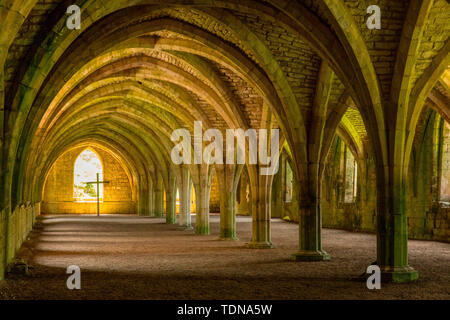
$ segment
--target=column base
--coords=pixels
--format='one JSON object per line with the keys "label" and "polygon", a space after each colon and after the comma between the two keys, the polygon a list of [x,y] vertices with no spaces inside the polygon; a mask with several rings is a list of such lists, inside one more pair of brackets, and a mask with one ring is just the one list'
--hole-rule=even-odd
{"label": "column base", "polygon": [[223,236],[221,236],[220,235],[219,240],[226,241],[235,241],[240,240],[235,236],[231,236],[227,237]]}
{"label": "column base", "polygon": [[142,212],[137,215],[139,216],[148,217],[152,216],[148,213]]}
{"label": "column base", "polygon": [[229,229],[222,229],[220,232],[220,234],[219,239],[224,240],[239,240],[236,235],[236,234],[235,230]]}
{"label": "column base", "polygon": [[330,255],[324,251],[300,251],[290,256],[291,260],[298,261],[325,261],[330,260]]}
{"label": "column base", "polygon": [[252,249],[270,249],[275,247],[273,243],[267,241],[255,242],[254,243],[253,241],[246,244],[247,248]]}
{"label": "column base", "polygon": [[195,230],[194,229],[191,225],[182,226],[184,225],[180,226],[179,225],[179,229],[185,231]]}
{"label": "column base", "polygon": [[176,219],[172,219],[174,220],[166,218],[166,224],[176,224]]}
{"label": "column base", "polygon": [[403,267],[380,266],[381,272],[381,282],[390,282],[399,283],[410,282],[414,281],[418,279],[419,275],[418,271],[409,266]]}
{"label": "column base", "polygon": [[209,226],[201,227],[203,226],[196,226],[195,229],[195,233],[199,235],[208,235],[210,234],[210,230]]}

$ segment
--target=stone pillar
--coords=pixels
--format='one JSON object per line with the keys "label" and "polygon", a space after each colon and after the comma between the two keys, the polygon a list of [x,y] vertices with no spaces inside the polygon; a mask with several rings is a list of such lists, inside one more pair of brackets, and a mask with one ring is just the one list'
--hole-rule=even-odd
{"label": "stone pillar", "polygon": [[190,203],[191,185],[191,181],[190,172],[188,167],[184,166],[180,168],[181,172],[181,178],[179,192],[180,203],[179,222],[180,227],[184,229],[192,229],[191,220]]}
{"label": "stone pillar", "polygon": [[377,262],[382,272],[381,281],[406,282],[418,279],[418,272],[408,265],[408,226],[407,219],[405,189],[406,181],[401,181],[397,184],[394,178],[393,186],[383,186],[383,179],[377,179],[378,214],[377,219]]}
{"label": "stone pillar", "polygon": [[236,233],[236,212],[235,207],[237,183],[241,172],[243,168],[243,165],[217,165],[216,168],[217,169],[220,192],[220,238],[222,239],[237,240]]}
{"label": "stone pillar", "polygon": [[[318,164],[310,164],[309,173],[310,171],[309,179],[295,189],[299,191],[297,192],[297,196],[300,208],[299,219],[299,251],[291,256],[292,259],[298,261],[314,261],[329,260],[330,258],[329,254],[322,250],[321,236],[322,222],[319,185],[318,172]],[[294,181],[298,183],[297,176]]]}
{"label": "stone pillar", "polygon": [[149,216],[154,217],[154,205],[153,207],[154,201],[154,193],[153,182],[150,178],[148,189],[146,201],[147,201],[147,211],[145,215]]}
{"label": "stone pillar", "polygon": [[173,172],[169,172],[168,181],[168,187],[166,191],[166,223],[169,224],[176,224],[176,180],[174,175]]}
{"label": "stone pillar", "polygon": [[259,166],[249,166],[249,173],[251,184],[251,201],[252,223],[252,240],[247,245],[248,248],[261,249],[270,248],[274,247],[271,241],[271,228],[270,224],[271,220],[271,198],[272,184],[274,176],[272,175],[260,175]]}
{"label": "stone pillar", "polygon": [[155,180],[154,193],[154,216],[157,217],[163,217],[164,215],[164,186],[162,178],[158,173],[157,176]]}
{"label": "stone pillar", "polygon": [[151,212],[151,201],[152,197],[151,186],[151,182],[147,183],[144,183],[145,180],[142,179],[142,177],[139,177],[139,185],[138,192],[139,194],[137,203],[138,209],[138,215],[141,216],[150,216]]}
{"label": "stone pillar", "polygon": [[212,180],[214,173],[214,169],[206,164],[196,165],[191,168],[192,173],[193,171],[192,179],[194,183],[196,194],[196,206],[197,208],[196,213],[195,234],[206,235],[210,234],[209,211],[209,203]]}

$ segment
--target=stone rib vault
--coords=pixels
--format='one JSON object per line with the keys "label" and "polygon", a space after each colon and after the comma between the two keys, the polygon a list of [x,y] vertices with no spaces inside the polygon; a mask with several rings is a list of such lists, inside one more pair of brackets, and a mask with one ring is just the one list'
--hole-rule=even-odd
{"label": "stone rib vault", "polygon": [[[54,0],[0,0],[0,162],[0,280],[40,213],[83,212],[71,198],[73,163],[80,152],[87,148],[95,149],[104,165],[105,177],[118,183],[105,187],[105,206],[112,213],[130,213],[146,216],[165,217],[168,224],[179,224],[200,234],[210,234],[209,212],[220,212],[220,238],[236,239],[236,213],[252,216],[252,237],[248,248],[272,248],[270,217],[280,217],[298,222],[299,251],[290,258],[302,261],[317,261],[330,259],[321,241],[321,226],[377,232],[376,260],[387,280],[403,283],[417,279],[418,273],[408,262],[408,238],[450,241],[449,214],[450,184],[450,76],[449,65],[450,3],[445,0],[375,0],[381,11],[381,29],[367,29],[369,0],[266,0],[183,0],[99,0],[73,1],[81,10],[80,30],[67,28],[67,2]],[[280,129],[280,169],[275,176],[261,176],[258,165],[233,165],[207,164],[175,165],[171,159],[173,130],[181,128],[194,132],[194,121],[202,121],[203,129]],[[195,224],[190,223],[195,206]]]}

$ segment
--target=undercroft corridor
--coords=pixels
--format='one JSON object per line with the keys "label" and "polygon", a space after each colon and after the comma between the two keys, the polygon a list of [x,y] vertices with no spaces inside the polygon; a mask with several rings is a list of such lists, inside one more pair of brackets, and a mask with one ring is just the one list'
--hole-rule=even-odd
{"label": "undercroft corridor", "polygon": [[[450,0],[99,0],[0,0],[0,299],[450,299]],[[68,266],[78,266],[82,275],[82,290],[67,289]],[[369,290],[366,284],[370,265],[379,267],[382,290]]]}

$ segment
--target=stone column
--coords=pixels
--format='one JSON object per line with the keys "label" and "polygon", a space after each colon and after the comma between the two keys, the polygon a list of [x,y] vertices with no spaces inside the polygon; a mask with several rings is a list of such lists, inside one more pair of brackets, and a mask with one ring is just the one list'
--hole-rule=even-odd
{"label": "stone column", "polygon": [[166,191],[166,223],[169,224],[176,224],[176,180],[174,175],[173,172],[169,172],[168,181],[168,187]]}
{"label": "stone column", "polygon": [[155,216],[154,213],[154,193],[153,182],[150,178],[149,183],[147,197],[146,199],[147,203],[147,212],[145,215],[153,217]]}
{"label": "stone column", "polygon": [[206,164],[196,165],[190,170],[193,172],[192,179],[194,183],[196,194],[196,217],[195,230],[196,234],[205,235],[210,234],[209,211],[209,205],[210,193],[214,169]]}
{"label": "stone column", "polygon": [[252,240],[247,245],[247,247],[257,249],[273,248],[274,247],[271,241],[271,193],[272,189],[273,175],[260,175],[259,166],[255,165],[256,166],[248,166],[251,185],[251,202],[252,224]]}
{"label": "stone column", "polygon": [[405,181],[400,181],[393,178],[393,186],[383,185],[383,180],[378,177],[377,182],[378,213],[377,220],[377,263],[380,267],[382,274],[381,278],[383,281],[404,282],[412,281],[418,279],[418,272],[408,265],[408,228],[406,206]]}
{"label": "stone column", "polygon": [[[322,221],[319,185],[318,172],[318,164],[309,164],[309,179],[306,181],[296,188],[298,201],[300,207],[299,218],[299,251],[291,256],[292,259],[298,261],[314,261],[329,260],[330,258],[329,254],[322,250],[321,235]],[[298,180],[296,176],[295,181],[298,185]]]}
{"label": "stone column", "polygon": [[158,173],[157,176],[155,180],[154,193],[154,216],[157,217],[163,217],[164,215],[164,186],[162,178]]}
{"label": "stone column", "polygon": [[138,214],[140,216],[150,216],[151,214],[151,201],[152,197],[151,182],[144,182],[145,180],[140,177],[139,178],[138,186],[139,185],[138,191],[139,195],[137,200]]}
{"label": "stone column", "polygon": [[325,128],[327,120],[327,113],[333,78],[333,72],[326,61],[322,61],[318,76],[317,86],[314,98],[310,124],[307,127],[307,134],[306,159],[304,152],[301,155],[298,148],[296,154],[293,158],[293,167],[295,174],[297,197],[300,209],[299,216],[299,250],[291,259],[303,261],[314,261],[329,260],[330,256],[326,252],[322,250],[321,235],[322,222],[321,207],[321,180],[319,170],[321,166],[321,160],[323,140],[325,133]]}
{"label": "stone column", "polygon": [[217,165],[216,168],[218,175],[220,194],[220,238],[222,239],[237,240],[236,233],[236,212],[235,207],[237,183],[241,172],[243,168],[243,165]]}
{"label": "stone column", "polygon": [[179,222],[180,227],[184,229],[192,229],[191,220],[190,204],[191,184],[191,180],[189,168],[184,165],[181,169],[181,178],[179,192],[180,203]]}

